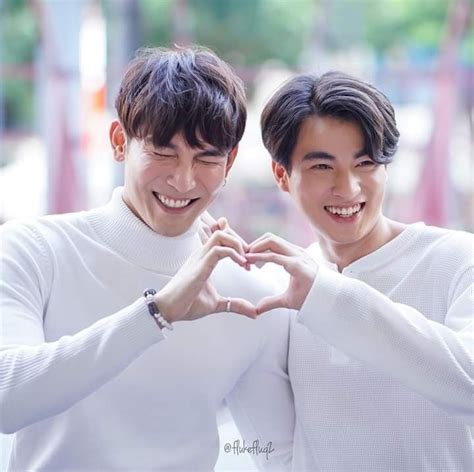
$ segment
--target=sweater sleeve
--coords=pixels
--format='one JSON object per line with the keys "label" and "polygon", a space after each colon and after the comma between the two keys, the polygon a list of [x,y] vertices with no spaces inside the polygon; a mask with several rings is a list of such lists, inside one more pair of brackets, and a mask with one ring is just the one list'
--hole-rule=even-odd
{"label": "sweater sleeve", "polygon": [[266,335],[255,360],[240,379],[226,399],[229,408],[246,446],[252,458],[260,470],[271,471],[286,471],[291,469],[293,439],[295,422],[294,400],[288,374],[288,340],[290,313],[285,310],[274,310],[255,321],[261,323],[261,328]]}
{"label": "sweater sleeve", "polygon": [[0,274],[0,432],[10,434],[34,423],[63,412],[99,388],[121,372],[150,346],[163,339],[163,334],[158,330],[152,318],[147,316],[146,307],[142,300],[138,300],[120,311],[103,318],[87,328],[71,336],[64,336],[53,342],[45,342],[43,319],[47,307],[53,271],[45,243],[34,228],[26,225],[7,224],[1,230]]}
{"label": "sweater sleeve", "polygon": [[349,278],[325,268],[321,268],[310,292],[298,315],[298,321],[334,347],[390,376],[437,405],[448,413],[470,424],[474,420],[473,387],[473,273],[472,268],[463,270],[455,280],[455,285],[452,289],[444,325],[428,318],[429,313],[422,313],[410,306],[393,302],[389,298],[363,282]]}

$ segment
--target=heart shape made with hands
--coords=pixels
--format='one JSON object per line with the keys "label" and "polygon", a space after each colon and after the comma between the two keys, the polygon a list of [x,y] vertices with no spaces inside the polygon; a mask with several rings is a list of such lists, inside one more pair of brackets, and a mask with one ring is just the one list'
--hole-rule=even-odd
{"label": "heart shape made with hands", "polygon": [[[248,245],[231,227],[225,218],[221,218],[216,221],[206,213],[202,219],[204,223],[203,230],[204,234],[201,238],[203,242],[217,232],[222,232],[228,236],[227,240],[232,242],[232,246],[246,262],[244,266],[249,269],[250,265],[258,265],[268,263],[272,263],[282,266],[289,275],[289,281],[287,289],[282,293],[265,297],[258,302],[255,307],[257,315],[276,308],[285,308],[299,310],[303,304],[313,284],[319,269],[319,265],[304,249],[285,240],[271,233],[266,233]],[[242,260],[235,261],[242,266]]]}
{"label": "heart shape made with hands", "polygon": [[317,263],[304,249],[289,242],[271,233],[267,233],[262,236],[250,244],[245,256],[248,262],[252,264],[261,263],[271,263],[276,264],[284,268],[289,275],[289,280],[287,288],[284,292],[276,295],[265,297],[257,303],[256,308],[258,314],[277,308],[284,308],[300,310],[315,280],[319,267]]}

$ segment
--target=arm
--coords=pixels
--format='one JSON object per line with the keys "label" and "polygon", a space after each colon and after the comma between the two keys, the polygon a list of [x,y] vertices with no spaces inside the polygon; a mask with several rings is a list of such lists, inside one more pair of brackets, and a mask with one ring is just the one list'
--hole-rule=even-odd
{"label": "arm", "polygon": [[473,365],[473,323],[472,319],[473,299],[472,270],[466,272],[459,281],[455,297],[448,308],[444,324],[430,320],[422,313],[410,306],[395,302],[363,282],[349,278],[321,267],[315,281],[298,315],[298,320],[310,330],[347,354],[394,378],[434,403],[451,415],[456,416],[468,423],[472,423],[474,416],[474,405],[472,399],[474,389],[472,369]]}
{"label": "arm", "polygon": [[367,284],[321,267],[300,248],[272,235],[268,235],[251,245],[250,251],[255,253],[247,256],[249,261],[272,262],[283,266],[290,275],[289,287],[283,294],[262,300],[257,306],[257,311],[262,312],[278,306],[284,306],[299,310],[298,320],[312,332],[342,351],[392,377],[431,401],[450,414],[468,423],[473,422],[474,412],[472,397],[474,387],[472,370],[473,364],[473,265],[462,268],[454,280],[444,324],[433,321],[424,314],[407,305],[396,303]]}
{"label": "arm", "polygon": [[[41,420],[63,412],[92,393],[119,374],[152,345],[165,338],[149,314],[142,297],[116,313],[105,317],[87,328],[70,336],[64,336],[53,342],[45,342],[43,319],[47,312],[48,301],[52,288],[54,270],[50,249],[42,236],[32,227],[9,224],[2,228],[0,263],[0,432],[12,433]],[[217,233],[209,243],[189,259],[190,267],[184,267],[156,296],[157,304],[170,321],[197,319],[208,314],[225,310],[227,300],[217,294],[207,279],[219,260],[228,256],[239,262],[239,256],[229,240]],[[233,310],[254,317],[255,308],[244,300],[234,299]],[[64,308],[66,317],[68,305],[74,301],[68,301]]]}
{"label": "arm", "polygon": [[257,358],[252,365],[240,379],[227,398],[227,403],[246,446],[252,447],[257,440],[260,451],[252,451],[251,457],[257,464],[260,470],[273,471],[291,470],[292,452],[295,418],[294,401],[288,374],[288,334],[290,313],[286,310],[277,310],[259,319],[256,323],[261,323],[260,329],[266,334]]}
{"label": "arm", "polygon": [[54,342],[45,342],[43,327],[43,317],[46,311],[53,272],[51,263],[47,256],[45,243],[32,228],[20,227],[14,230],[9,227],[2,230],[0,265],[1,274],[0,291],[0,433],[12,433],[38,421],[63,412],[80,400],[84,398],[117,375],[150,346],[163,339],[163,335],[149,315],[143,300],[139,300],[117,313],[102,319],[86,329],[71,336],[64,336]]}

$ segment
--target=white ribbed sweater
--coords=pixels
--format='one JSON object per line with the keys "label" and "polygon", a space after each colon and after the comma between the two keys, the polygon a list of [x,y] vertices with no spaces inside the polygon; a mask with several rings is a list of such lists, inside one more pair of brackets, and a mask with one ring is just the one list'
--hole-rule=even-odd
{"label": "white ribbed sweater", "polygon": [[[88,212],[40,218],[29,222],[15,222],[4,225],[1,235],[0,328],[0,430],[7,433],[16,432],[9,470],[105,471],[110,470],[212,470],[219,452],[215,413],[225,396],[248,444],[257,439],[263,444],[272,440],[275,451],[268,461],[259,456],[263,466],[270,469],[283,467],[291,458],[291,442],[294,422],[293,401],[287,373],[288,312],[274,312],[255,321],[233,314],[216,314],[194,322],[178,322],[165,339],[148,313],[141,294],[145,288],[160,289],[200,243],[196,225],[180,237],[166,238],[155,233],[132,214],[123,202],[119,188],[108,205]],[[214,284],[221,295],[244,297],[254,302],[270,292],[254,272],[248,273],[230,261],[223,261],[212,276]]]}
{"label": "white ribbed sweater", "polygon": [[468,472],[473,471],[471,426],[474,418],[473,349],[473,236],[467,233],[450,231],[418,223],[409,226],[397,237],[377,251],[352,263],[339,274],[335,268],[322,268],[298,316],[291,326],[289,362],[290,376],[295,396],[297,419],[294,450],[294,470],[338,472],[398,471],[409,472]]}

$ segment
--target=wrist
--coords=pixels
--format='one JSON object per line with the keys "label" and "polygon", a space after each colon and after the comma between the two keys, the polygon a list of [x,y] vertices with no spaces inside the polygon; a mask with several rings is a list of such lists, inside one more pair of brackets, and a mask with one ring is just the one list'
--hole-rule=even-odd
{"label": "wrist", "polygon": [[170,314],[166,308],[166,304],[164,301],[165,296],[161,291],[153,295],[153,301],[156,306],[157,309],[164,319],[170,323],[172,323],[176,321],[172,315]]}
{"label": "wrist", "polygon": [[156,290],[152,289],[147,289],[144,293],[145,300],[149,313],[154,319],[160,329],[162,330],[165,328],[173,331],[173,327],[170,321],[164,317],[155,301]]}

